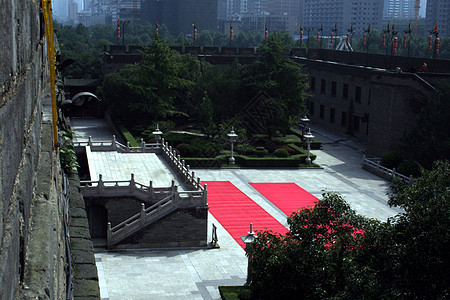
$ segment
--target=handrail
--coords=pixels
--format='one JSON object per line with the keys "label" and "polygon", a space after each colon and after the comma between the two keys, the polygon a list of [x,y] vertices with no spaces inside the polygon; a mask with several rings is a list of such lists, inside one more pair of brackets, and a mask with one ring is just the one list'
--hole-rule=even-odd
{"label": "handrail", "polygon": [[93,142],[90,135],[87,142],[74,142],[74,147],[90,147],[91,151],[117,151],[121,153],[156,153],[161,152],[164,158],[171,164],[184,180],[186,184],[197,190],[203,190],[200,178],[195,176],[195,172],[190,170],[190,166],[185,164],[185,160],[181,159],[180,155],[177,155],[176,150],[167,144],[162,137],[161,142],[157,141],[156,143],[145,143],[141,138],[141,144],[137,147],[130,147],[129,143],[128,141],[126,146],[117,141],[114,134],[111,142]]}
{"label": "handrail", "polygon": [[399,173],[394,169],[396,168],[390,169],[385,167],[381,165],[381,159],[379,158],[367,158],[364,154],[362,163],[363,167],[365,165],[370,167],[380,172],[386,176],[392,178],[396,177],[397,178],[398,178],[405,183],[410,185],[412,184],[414,179],[412,175],[409,177]]}

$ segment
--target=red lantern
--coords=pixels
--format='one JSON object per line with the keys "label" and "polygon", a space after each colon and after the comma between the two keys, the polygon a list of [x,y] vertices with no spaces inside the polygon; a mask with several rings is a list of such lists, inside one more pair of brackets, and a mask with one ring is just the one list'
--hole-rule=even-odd
{"label": "red lantern", "polygon": [[363,46],[366,46],[366,33],[364,33],[363,36]]}
{"label": "red lantern", "polygon": [[405,34],[403,37],[403,47],[405,50],[407,42],[407,37]]}
{"label": "red lantern", "polygon": [[231,29],[230,32],[230,41],[233,41],[233,29]]}
{"label": "red lantern", "polygon": [[317,42],[320,42],[320,31],[318,31],[317,34]]}
{"label": "red lantern", "polygon": [[197,30],[195,27],[194,32],[194,40],[197,40]]}
{"label": "red lantern", "polygon": [[384,33],[382,36],[382,47],[385,48],[386,46],[386,36]]}
{"label": "red lantern", "polygon": [[120,39],[120,28],[118,25],[117,30],[117,39]]}
{"label": "red lantern", "polygon": [[300,41],[302,44],[303,40],[303,31],[300,31]]}
{"label": "red lantern", "polygon": [[393,50],[393,54],[396,54],[397,53],[398,39],[397,37],[394,37]]}
{"label": "red lantern", "polygon": [[349,42],[349,33],[347,33],[346,36],[346,43],[348,46]]}
{"label": "red lantern", "polygon": [[428,38],[428,50],[431,50],[432,48],[432,38],[431,34]]}
{"label": "red lantern", "polygon": [[331,32],[331,36],[330,43],[333,44],[333,32]]}
{"label": "red lantern", "polygon": [[436,50],[436,55],[440,54],[439,53],[439,50],[440,38],[436,38],[435,40]]}

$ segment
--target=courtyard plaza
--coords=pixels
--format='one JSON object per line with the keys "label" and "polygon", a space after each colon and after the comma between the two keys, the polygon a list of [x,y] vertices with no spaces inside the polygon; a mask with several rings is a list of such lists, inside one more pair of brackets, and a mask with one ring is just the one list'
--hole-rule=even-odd
{"label": "courtyard plaza", "polygon": [[[125,251],[110,251],[96,247],[96,260],[102,299],[220,299],[218,286],[229,285],[244,285],[247,274],[247,258],[244,251],[212,214],[208,212],[208,243],[211,239],[213,223],[217,228],[218,243],[221,248],[213,249],[190,248],[186,249],[129,249]],[[312,124],[312,132],[322,144],[322,150],[311,150],[317,157],[316,163],[322,168],[310,169],[249,169],[239,168],[217,169],[192,169],[202,181],[229,181],[254,201],[273,217],[286,226],[286,215],[251,186],[250,183],[274,183],[293,182],[319,199],[324,191],[333,191],[343,195],[353,209],[367,217],[385,220],[401,211],[387,206],[389,186],[388,182],[362,169],[361,163],[364,152],[364,146],[355,141],[327,131]],[[154,154],[142,159],[142,154],[126,154],[126,163],[120,162],[120,155],[115,159],[100,159],[101,153],[97,151],[95,166],[90,173],[94,177],[103,172],[103,180],[130,180],[130,173],[134,173],[137,182],[147,184],[157,174],[162,182],[168,179],[167,187],[175,178],[167,164]],[[93,141],[110,141],[114,133],[103,119],[71,119],[72,128],[75,133],[75,141],[86,141],[90,135]],[[254,227],[255,231],[264,229]],[[243,237],[248,232],[242,232]],[[108,174],[107,170],[114,170]]]}

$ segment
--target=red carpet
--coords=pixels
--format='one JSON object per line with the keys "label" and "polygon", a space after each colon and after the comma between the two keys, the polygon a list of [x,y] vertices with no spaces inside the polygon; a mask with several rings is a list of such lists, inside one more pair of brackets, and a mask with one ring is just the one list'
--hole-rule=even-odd
{"label": "red carpet", "polygon": [[276,233],[285,234],[288,230],[280,223],[241,191],[228,181],[205,181],[200,184],[207,184],[207,194],[209,209],[211,213],[238,243],[244,248],[245,246],[240,237],[248,234],[250,223],[253,223],[253,230],[257,231],[269,229]]}
{"label": "red carpet", "polygon": [[250,185],[256,189],[260,193],[276,206],[288,216],[289,216],[294,212],[298,211],[299,208],[308,207],[312,207],[317,199],[317,198],[294,183],[250,183]]}

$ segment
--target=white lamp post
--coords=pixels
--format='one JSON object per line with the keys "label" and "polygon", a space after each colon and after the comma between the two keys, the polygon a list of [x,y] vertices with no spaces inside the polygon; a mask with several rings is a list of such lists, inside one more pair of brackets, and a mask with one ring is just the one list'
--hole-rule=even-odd
{"label": "white lamp post", "polygon": [[159,145],[159,141],[161,140],[161,137],[163,133],[161,132],[159,128],[159,124],[157,124],[156,130],[152,132],[155,137],[156,141],[156,144]]}
{"label": "white lamp post", "polygon": [[255,239],[255,233],[253,232],[252,223],[250,225],[250,230],[246,236],[241,236],[241,240],[246,244],[245,249],[247,253],[248,257],[248,258],[247,279],[245,285],[248,286],[251,284],[251,271],[252,273],[251,265],[251,261],[253,250],[251,244]]}
{"label": "white lamp post", "polygon": [[227,135],[229,138],[231,145],[231,157],[229,159],[229,164],[233,165],[234,163],[235,165],[235,158],[233,156],[233,147],[235,142],[238,135],[234,132],[234,127],[232,127],[232,130]]}
{"label": "white lamp post", "polygon": [[310,145],[314,136],[311,134],[310,129],[309,129],[307,133],[304,136],[306,140],[307,146],[307,158],[305,159],[305,163],[309,165],[310,163],[311,165],[310,152]]}

